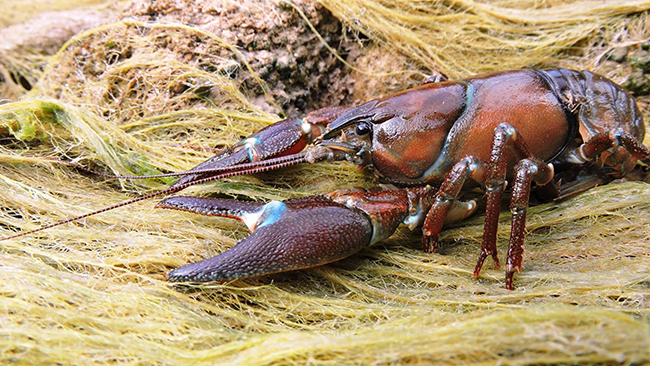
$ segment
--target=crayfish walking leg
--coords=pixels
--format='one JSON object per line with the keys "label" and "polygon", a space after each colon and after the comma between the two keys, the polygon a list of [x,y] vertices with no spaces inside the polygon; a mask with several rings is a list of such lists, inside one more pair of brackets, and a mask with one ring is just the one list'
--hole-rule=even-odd
{"label": "crayfish walking leg", "polygon": [[[443,183],[436,197],[435,203],[429,212],[423,226],[423,243],[425,251],[433,252],[437,246],[437,239],[445,217],[445,213],[440,202],[447,202],[456,198],[467,177],[471,177],[476,181],[485,185],[487,192],[487,203],[483,242],[481,250],[474,273],[477,278],[487,255],[493,257],[495,265],[499,269],[496,245],[496,235],[502,194],[505,188],[507,166],[506,153],[511,150],[520,161],[516,166],[510,209],[513,213],[511,235],[507,258],[506,285],[507,289],[513,289],[512,281],[514,272],[520,270],[522,262],[525,233],[526,212],[532,180],[541,185],[549,183],[553,177],[553,166],[533,157],[525,143],[515,128],[504,122],[496,128],[493,140],[489,165],[474,157],[467,157],[456,164]],[[485,168],[486,164],[488,169],[486,180]],[[453,187],[451,195],[448,187]]]}

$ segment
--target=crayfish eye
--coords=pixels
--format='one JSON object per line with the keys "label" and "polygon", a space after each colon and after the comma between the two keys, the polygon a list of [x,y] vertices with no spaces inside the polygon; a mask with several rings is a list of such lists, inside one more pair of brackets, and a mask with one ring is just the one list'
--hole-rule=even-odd
{"label": "crayfish eye", "polygon": [[362,136],[367,134],[370,133],[371,129],[369,125],[366,123],[359,123],[355,128],[355,134],[358,136]]}

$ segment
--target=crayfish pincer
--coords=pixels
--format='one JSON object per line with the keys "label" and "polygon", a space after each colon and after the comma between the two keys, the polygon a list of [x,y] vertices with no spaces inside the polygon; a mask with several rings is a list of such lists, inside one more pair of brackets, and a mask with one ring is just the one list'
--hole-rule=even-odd
{"label": "crayfish pincer", "polygon": [[580,189],[625,176],[642,160],[649,161],[650,150],[642,144],[646,129],[635,100],[619,86],[604,77],[586,71],[529,69],[499,72],[456,81],[438,80],[354,107],[329,107],[312,112],[301,118],[289,118],[263,129],[187,172],[170,188],[136,200],[177,192],[189,186],[227,176],[255,173],[297,164],[344,160],[372,169],[379,178],[397,188],[389,190],[343,190],[324,195],[261,203],[197,197],[169,197],[157,206],[208,215],[226,216],[242,220],[253,233],[221,255],[172,270],[166,277],[172,281],[219,281],[258,276],[320,265],[341,259],[390,236],[402,222],[413,229],[421,225],[423,249],[431,253],[437,250],[439,234],[445,221],[464,219],[476,210],[476,202],[462,199],[463,190],[483,188],[486,199],[486,213],[482,245],[474,272],[477,278],[486,257],[492,257],[498,269],[496,237],[502,194],[509,189],[512,226],[506,262],[506,287],[513,290],[513,274],[521,270],[524,250],[526,215],[531,190],[546,199],[562,198]]}

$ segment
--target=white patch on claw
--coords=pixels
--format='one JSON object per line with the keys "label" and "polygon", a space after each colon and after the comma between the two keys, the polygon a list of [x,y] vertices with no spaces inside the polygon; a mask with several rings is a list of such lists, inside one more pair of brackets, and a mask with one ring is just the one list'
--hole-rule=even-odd
{"label": "white patch on claw", "polygon": [[249,138],[248,138],[243,141],[244,145],[244,148],[246,148],[251,162],[255,162],[259,161],[259,155],[255,147],[256,145],[260,144],[260,139],[256,137],[251,137]]}
{"label": "white patch on claw", "polygon": [[244,222],[251,232],[253,232],[258,228],[277,222],[286,210],[286,204],[280,201],[274,200],[265,205],[259,210],[251,213],[247,213],[241,216],[241,221]]}
{"label": "white patch on claw", "polygon": [[578,165],[583,164],[588,161],[589,161],[588,157],[585,155],[584,150],[584,145],[583,143],[580,147],[574,150],[569,153],[566,159],[567,162]]}
{"label": "white patch on claw", "polygon": [[303,122],[301,125],[301,130],[304,135],[310,136],[312,132],[312,126],[309,122],[305,121],[303,121]]}
{"label": "white patch on claw", "polygon": [[476,201],[472,200],[468,201],[461,201],[455,200],[452,205],[445,220],[445,223],[457,222],[465,219],[471,215],[477,209],[477,205]]}

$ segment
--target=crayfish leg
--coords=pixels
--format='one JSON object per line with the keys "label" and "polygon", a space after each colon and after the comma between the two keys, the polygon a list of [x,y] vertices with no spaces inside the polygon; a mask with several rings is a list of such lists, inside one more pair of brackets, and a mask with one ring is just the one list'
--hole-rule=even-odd
{"label": "crayfish leg", "polygon": [[470,215],[476,208],[476,204],[471,201],[468,203],[461,203],[456,200],[467,178],[472,178],[479,181],[485,169],[485,164],[471,156],[469,156],[456,163],[440,187],[427,214],[422,228],[423,234],[422,242],[424,251],[428,253],[434,253],[438,246],[438,239],[443,225],[446,221]]}
{"label": "crayfish leg", "polygon": [[457,197],[468,178],[485,185],[487,199],[486,214],[481,251],[473,274],[477,278],[487,256],[493,257],[496,268],[501,267],[497,256],[496,237],[502,195],[506,185],[506,175],[508,164],[508,152],[512,152],[519,161],[515,168],[511,206],[513,215],[510,242],[507,256],[506,285],[507,289],[513,289],[512,283],[514,272],[519,272],[522,264],[525,234],[526,212],[528,206],[532,181],[542,186],[548,184],[553,178],[553,166],[533,156],[522,138],[514,127],[507,123],[501,123],[495,130],[492,143],[489,164],[473,156],[468,156],[456,163],[443,182],[434,199],[423,226],[423,245],[425,252],[434,252],[437,248],[439,234],[446,219],[457,201]]}
{"label": "crayfish leg", "polygon": [[490,159],[488,166],[488,174],[485,182],[486,194],[486,213],[481,250],[474,272],[474,277],[478,278],[480,271],[485,260],[488,256],[492,257],[495,264],[495,268],[500,269],[500,263],[497,254],[496,239],[502,196],[506,186],[506,181],[507,159],[506,155],[508,151],[513,151],[518,159],[533,157],[529,149],[514,127],[506,123],[502,123],[495,128],[494,136],[492,141]]}
{"label": "crayfish leg", "polygon": [[515,171],[510,208],[513,215],[506,267],[506,288],[512,291],[514,272],[519,272],[522,267],[525,236],[526,214],[529,202],[532,180],[541,186],[548,184],[553,179],[554,173],[553,166],[533,156],[523,138],[513,126],[507,123],[502,123],[495,130],[491,151],[487,178],[485,183],[487,194],[486,216],[481,251],[473,274],[477,279],[485,259],[490,255],[495,260],[495,267],[499,268],[496,244],[496,237],[502,194],[506,186],[507,152],[511,151],[520,160],[515,167]]}
{"label": "crayfish leg", "polygon": [[506,273],[506,288],[513,291],[513,277],[515,272],[520,272],[523,260],[526,224],[526,214],[529,202],[532,180],[541,184],[553,178],[553,171],[552,166],[534,157],[519,161],[515,167],[515,177],[513,182],[512,195],[510,205],[510,209],[512,216],[511,235],[507,254]]}
{"label": "crayfish leg", "polygon": [[[650,150],[637,138],[633,135],[625,131],[621,127],[616,129],[608,130],[596,134],[592,136],[584,143],[567,154],[567,161],[574,164],[583,164],[587,162],[592,161],[600,157],[602,164],[609,167],[615,177],[619,177],[623,176],[629,172],[635,167],[638,160],[644,160],[650,158]],[[608,150],[615,149],[615,151],[604,154]]]}

